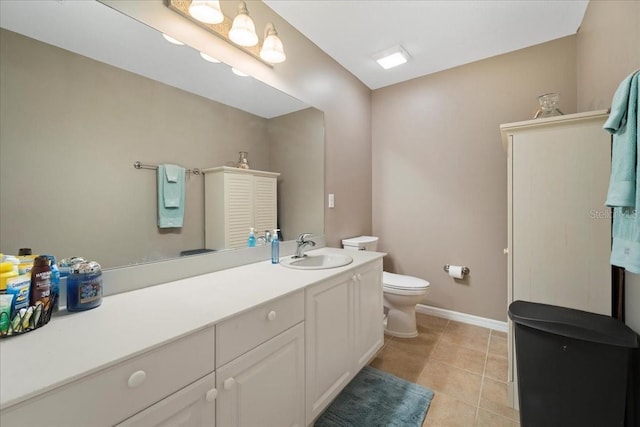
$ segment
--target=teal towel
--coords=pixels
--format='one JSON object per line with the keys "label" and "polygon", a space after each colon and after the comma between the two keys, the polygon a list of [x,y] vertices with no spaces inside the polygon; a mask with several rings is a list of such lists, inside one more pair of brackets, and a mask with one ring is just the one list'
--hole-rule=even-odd
{"label": "teal towel", "polygon": [[157,176],[158,204],[158,228],[174,228],[183,226],[185,193],[185,172],[184,168],[172,165],[159,165]]}
{"label": "teal towel", "polygon": [[640,173],[636,173],[638,165],[638,146],[640,139],[638,132],[640,118],[638,114],[640,99],[640,73],[636,71],[622,81],[613,98],[610,116],[603,128],[613,135],[612,164],[611,180],[606,204],[614,208],[613,227],[613,238],[611,258],[611,264],[622,267],[633,273],[640,274],[640,216],[636,213],[640,205]]}
{"label": "teal towel", "polygon": [[636,72],[625,78],[616,91],[612,103],[610,115],[602,128],[613,135],[612,160],[611,176],[607,198],[606,205],[612,207],[636,207],[636,173],[637,145],[636,141],[637,135],[637,127],[635,122],[630,116],[630,107],[634,104],[633,97],[637,106],[638,73]]}
{"label": "teal towel", "polygon": [[164,164],[166,178],[163,191],[164,205],[167,208],[175,208],[180,207],[182,194],[184,190],[184,183],[185,169],[176,165]]}

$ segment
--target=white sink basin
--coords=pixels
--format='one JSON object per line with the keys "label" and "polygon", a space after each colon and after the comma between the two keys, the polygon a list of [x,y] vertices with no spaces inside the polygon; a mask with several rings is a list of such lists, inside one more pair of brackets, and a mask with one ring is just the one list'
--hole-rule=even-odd
{"label": "white sink basin", "polygon": [[288,268],[313,270],[316,269],[327,269],[341,267],[349,264],[353,262],[353,260],[349,255],[335,254],[322,254],[318,255],[308,255],[302,258],[287,257],[281,261],[281,265]]}

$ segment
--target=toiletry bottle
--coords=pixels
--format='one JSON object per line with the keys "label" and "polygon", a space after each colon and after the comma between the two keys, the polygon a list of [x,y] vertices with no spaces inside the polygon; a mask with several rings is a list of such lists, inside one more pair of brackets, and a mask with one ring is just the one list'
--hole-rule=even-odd
{"label": "toiletry bottle", "polygon": [[30,306],[36,305],[37,302],[41,302],[47,308],[50,300],[51,292],[51,269],[49,265],[49,261],[47,258],[38,256],[35,260],[31,273],[30,304]]}
{"label": "toiletry bottle", "polygon": [[279,244],[278,233],[279,229],[274,229],[273,233],[271,237],[271,263],[274,264],[278,264],[279,262]]}
{"label": "toiletry bottle", "polygon": [[248,247],[255,247],[256,245],[256,238],[253,227],[251,227],[250,230],[248,239],[247,244]]}
{"label": "toiletry bottle", "polygon": [[51,273],[51,295],[53,299],[56,294],[59,298],[54,299],[54,303],[53,312],[57,312],[59,309],[59,303],[60,287],[61,275],[59,269],[57,265],[55,256],[51,255],[41,255],[48,259],[50,263]]}

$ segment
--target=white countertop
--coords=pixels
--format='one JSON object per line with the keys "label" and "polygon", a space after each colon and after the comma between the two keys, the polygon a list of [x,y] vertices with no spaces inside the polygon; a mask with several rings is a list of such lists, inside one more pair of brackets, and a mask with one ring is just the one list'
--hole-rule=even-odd
{"label": "white countertop", "polygon": [[265,261],[202,275],[106,297],[98,308],[78,313],[61,312],[42,328],[25,334],[0,340],[0,409],[5,408],[94,372],[107,368],[129,358],[158,347],[264,303],[302,289],[310,285],[339,274],[351,268],[384,257],[383,253],[324,248],[307,252],[313,254],[337,252],[349,254],[355,262],[343,267],[320,270],[294,270]]}

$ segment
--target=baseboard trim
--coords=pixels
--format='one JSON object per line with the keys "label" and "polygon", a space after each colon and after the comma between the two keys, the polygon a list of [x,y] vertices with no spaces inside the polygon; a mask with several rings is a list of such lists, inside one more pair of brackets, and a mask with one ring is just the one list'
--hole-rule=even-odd
{"label": "baseboard trim", "polygon": [[507,333],[508,329],[507,322],[498,321],[493,319],[485,318],[469,314],[444,309],[421,304],[416,305],[416,312],[431,315],[442,318],[483,327]]}

